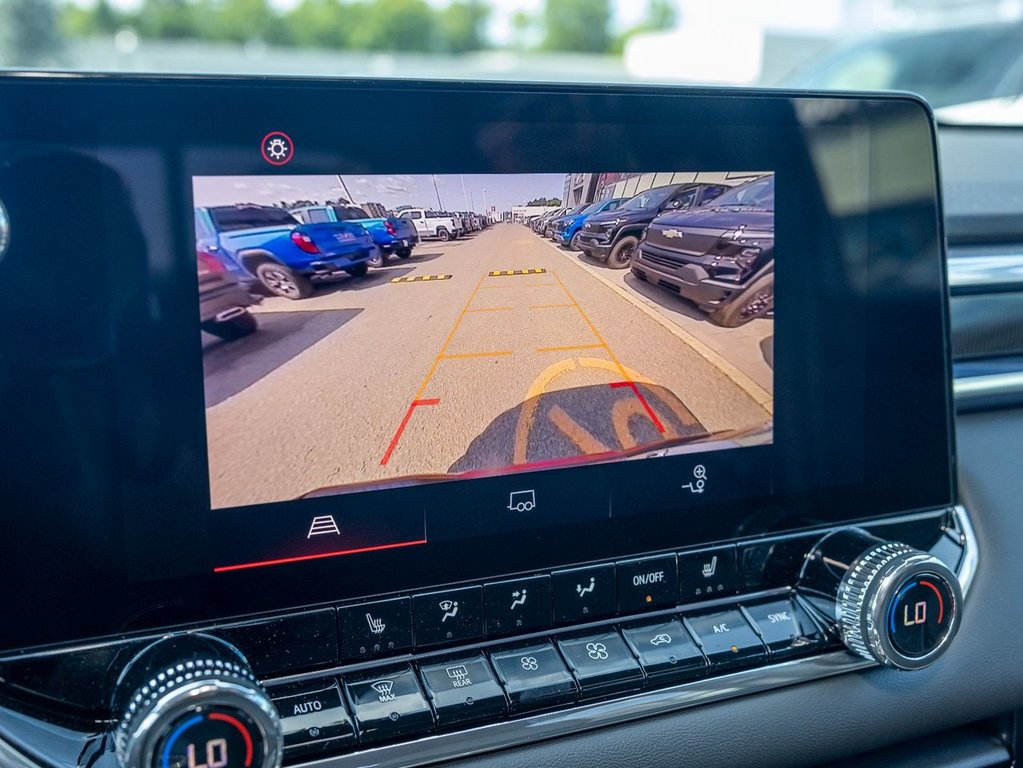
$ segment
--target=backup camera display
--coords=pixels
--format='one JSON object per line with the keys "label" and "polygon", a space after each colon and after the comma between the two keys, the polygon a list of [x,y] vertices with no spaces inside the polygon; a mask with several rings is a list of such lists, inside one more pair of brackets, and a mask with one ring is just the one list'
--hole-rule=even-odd
{"label": "backup camera display", "polygon": [[193,178],[197,266],[212,507],[225,508],[429,482],[761,445],[773,441],[774,175],[766,171],[680,171],[665,172],[468,175],[203,176]]}

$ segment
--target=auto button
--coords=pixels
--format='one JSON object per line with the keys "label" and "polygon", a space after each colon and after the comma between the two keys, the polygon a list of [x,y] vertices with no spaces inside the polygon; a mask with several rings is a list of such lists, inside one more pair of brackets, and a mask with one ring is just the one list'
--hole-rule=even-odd
{"label": "auto button", "polygon": [[299,684],[280,687],[269,692],[281,718],[285,756],[290,758],[299,755],[307,756],[340,747],[353,746],[356,742],[354,725],[343,702],[339,686],[333,679],[311,684]]}

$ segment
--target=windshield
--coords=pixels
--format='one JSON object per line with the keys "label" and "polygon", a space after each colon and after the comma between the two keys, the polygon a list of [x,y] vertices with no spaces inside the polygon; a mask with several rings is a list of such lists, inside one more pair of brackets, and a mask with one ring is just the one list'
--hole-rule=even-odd
{"label": "windshield", "polygon": [[210,214],[215,224],[220,231],[228,231],[278,226],[295,226],[298,222],[292,215],[282,209],[258,206],[230,206],[210,209]]}
{"label": "windshield", "polygon": [[773,175],[746,184],[723,194],[708,205],[715,208],[736,207],[756,207],[770,210],[774,210],[774,179]]}
{"label": "windshield", "polygon": [[618,210],[642,210],[659,206],[677,189],[674,187],[661,187],[647,190],[635,196],[622,205]]}
{"label": "windshield", "polygon": [[102,71],[301,75],[348,77],[618,83],[643,82],[868,90],[895,88],[919,92],[937,107],[1023,94],[1023,2],[988,0],[928,2],[921,0],[789,0],[783,3],[692,0],[0,0],[0,66]]}

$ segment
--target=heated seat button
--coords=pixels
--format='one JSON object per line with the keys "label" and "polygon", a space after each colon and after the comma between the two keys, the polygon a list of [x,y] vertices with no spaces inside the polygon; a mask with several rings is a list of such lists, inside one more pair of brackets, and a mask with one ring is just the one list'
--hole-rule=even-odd
{"label": "heated seat button", "polygon": [[785,599],[744,606],[764,642],[767,646],[772,657],[778,658],[795,655],[814,649],[824,644],[825,637],[802,608],[792,601]]}
{"label": "heated seat button", "polygon": [[434,723],[433,714],[414,673],[409,665],[379,672],[376,676],[362,676],[346,678],[345,685],[352,704],[361,742],[365,744],[379,742],[418,734],[432,730]]}
{"label": "heated seat button", "polygon": [[659,679],[694,677],[700,675],[707,667],[707,661],[679,620],[669,620],[627,627],[623,631],[624,637],[638,658],[643,669],[650,679]]}
{"label": "heated seat button", "polygon": [[558,644],[578,682],[584,697],[601,695],[612,692],[640,688],[644,679],[640,665],[617,632],[602,632],[557,640]]}
{"label": "heated seat button", "polygon": [[307,684],[295,684],[272,689],[271,697],[280,715],[285,753],[289,758],[297,755],[308,756],[342,747],[355,746],[356,740],[354,724],[342,699],[340,688],[334,679]]}
{"label": "heated seat button", "polygon": [[356,659],[412,650],[412,631],[411,598],[402,598],[358,605],[338,609],[341,640],[341,654],[343,659]]}
{"label": "heated seat button", "polygon": [[422,666],[420,670],[427,693],[434,706],[439,726],[443,728],[497,718],[507,713],[507,702],[503,691],[485,657],[481,653],[473,656],[451,659],[440,663]]}
{"label": "heated seat button", "polygon": [[729,546],[697,552],[678,554],[679,578],[679,596],[682,603],[734,594],[738,588],[738,582],[735,546]]}
{"label": "heated seat button", "polygon": [[491,658],[498,675],[508,695],[512,713],[547,708],[574,701],[577,693],[577,684],[554,647],[550,642],[525,646],[512,650],[493,653]]}
{"label": "heated seat button", "polygon": [[483,589],[480,585],[419,595],[413,597],[413,610],[416,648],[421,648],[454,642],[481,639],[483,635]]}
{"label": "heated seat button", "polygon": [[637,612],[647,609],[674,606],[677,600],[677,571],[676,556],[672,555],[631,560],[617,563],[619,613],[623,614]]}
{"label": "heated seat button", "polygon": [[686,618],[686,622],[691,630],[695,639],[710,662],[712,666],[746,663],[766,658],[766,649],[753,629],[739,610],[735,609]]}
{"label": "heated seat button", "polygon": [[552,617],[551,594],[551,581],[548,575],[491,583],[484,585],[486,613],[486,633],[490,637],[533,631],[550,627]]}
{"label": "heated seat button", "polygon": [[597,566],[554,572],[552,578],[555,623],[562,624],[609,617],[615,614],[617,606],[615,568],[613,564],[606,564]]}

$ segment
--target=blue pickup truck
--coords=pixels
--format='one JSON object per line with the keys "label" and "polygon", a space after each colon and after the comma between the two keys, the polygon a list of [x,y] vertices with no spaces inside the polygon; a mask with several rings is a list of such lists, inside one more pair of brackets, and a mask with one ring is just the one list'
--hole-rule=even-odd
{"label": "blue pickup truck", "polygon": [[362,225],[369,231],[378,250],[377,256],[370,261],[370,266],[377,267],[383,266],[386,262],[388,255],[393,254],[402,259],[408,258],[419,239],[414,223],[406,219],[388,218],[371,218],[361,206],[354,205],[332,204],[328,205],[304,206],[289,211],[305,224],[346,221],[351,221]]}
{"label": "blue pickup truck", "polygon": [[214,255],[244,282],[256,280],[271,293],[291,299],[302,299],[312,294],[314,283],[346,273],[356,277],[365,275],[378,250],[368,230],[356,222],[304,224],[282,208],[246,204],[240,205],[195,208],[197,249]]}

